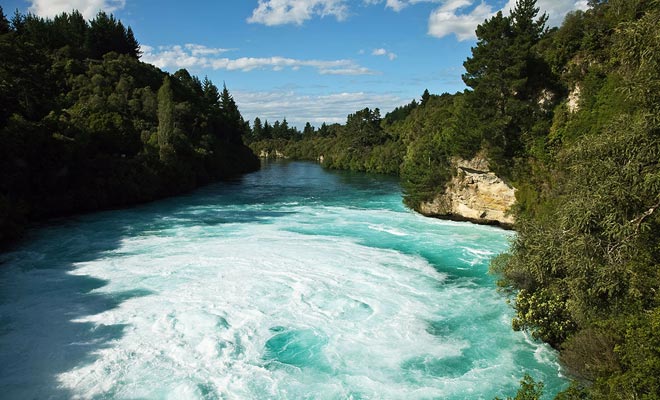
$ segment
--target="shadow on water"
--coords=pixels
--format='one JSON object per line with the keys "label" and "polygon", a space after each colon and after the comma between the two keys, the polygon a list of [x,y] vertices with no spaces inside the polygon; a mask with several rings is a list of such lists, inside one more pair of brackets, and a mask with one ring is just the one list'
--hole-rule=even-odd
{"label": "shadow on water", "polygon": [[[88,320],[93,316],[115,309],[128,300],[151,295],[150,291],[137,287],[127,291],[109,293],[103,290],[110,282],[76,272],[86,263],[121,256],[122,239],[145,235],[169,235],[167,229],[191,226],[205,226],[229,223],[263,223],[291,213],[268,208],[268,204],[287,198],[289,194],[281,189],[285,170],[274,174],[257,173],[232,181],[210,185],[191,194],[163,200],[125,210],[108,211],[66,219],[54,220],[31,231],[21,245],[9,252],[0,255],[0,395],[2,399],[68,399],[76,395],[60,383],[60,375],[96,362],[101,350],[112,347],[115,342],[123,337],[130,327],[120,323],[104,324]],[[265,205],[249,210],[244,209],[245,204]]]}
{"label": "shadow on water", "polygon": [[140,289],[111,293],[101,293],[97,291],[109,283],[104,280],[75,273],[78,264],[100,259],[119,247],[120,242],[126,233],[129,221],[112,219],[113,211],[96,221],[88,217],[81,217],[82,222],[55,222],[30,233],[23,245],[11,252],[0,256],[0,347],[0,390],[4,399],[26,399],[37,398],[66,399],[75,396],[58,382],[58,375],[95,361],[99,350],[106,348],[123,336],[126,326],[122,324],[100,324],[82,321],[86,318],[116,308],[129,299],[150,295],[149,291]]}

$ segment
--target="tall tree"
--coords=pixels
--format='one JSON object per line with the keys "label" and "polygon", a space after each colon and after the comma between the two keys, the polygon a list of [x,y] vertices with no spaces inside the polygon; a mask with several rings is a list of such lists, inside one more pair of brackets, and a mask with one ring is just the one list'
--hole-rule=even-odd
{"label": "tall tree", "polygon": [[241,114],[233,98],[229,92],[225,84],[223,84],[223,89],[220,95],[220,106],[223,116],[225,129],[228,135],[228,140],[238,142],[245,131],[245,124]]}
{"label": "tall tree", "polygon": [[303,130],[303,135],[305,138],[309,138],[313,136],[315,132],[315,131],[314,127],[309,123],[311,122],[307,122]]}
{"label": "tall tree", "polygon": [[169,76],[165,76],[163,83],[158,92],[158,143],[160,151],[160,155],[161,159],[165,159],[169,153],[172,149],[172,141],[174,134],[175,124],[174,113],[175,105],[174,107],[173,93]]}
{"label": "tall tree", "polygon": [[371,146],[381,144],[385,138],[380,122],[381,122],[380,110],[377,108],[373,110],[366,108],[351,114],[347,117],[346,128],[346,135],[348,135],[350,141],[356,146]]}
{"label": "tall tree", "polygon": [[263,139],[263,126],[261,121],[259,117],[255,117],[252,129],[252,139],[256,141]]}
{"label": "tall tree", "polygon": [[206,76],[202,82],[203,95],[206,105],[211,108],[220,108],[220,93],[215,85]]}
{"label": "tall tree", "polygon": [[430,94],[427,88],[425,90],[422,95],[421,100],[421,106],[425,106],[430,98]]}
{"label": "tall tree", "polygon": [[126,29],[125,40],[125,45],[126,53],[136,58],[138,58],[141,56],[142,52],[139,44],[135,37],[131,27],[130,26]]}
{"label": "tall tree", "polygon": [[549,69],[536,53],[534,47],[539,41],[546,30],[545,25],[547,18],[545,14],[536,19],[539,9],[536,5],[536,0],[518,0],[510,16],[505,16],[500,12],[477,27],[478,46],[472,48],[472,56],[465,61],[464,65],[466,72],[463,76],[464,83],[473,89],[468,98],[467,104],[480,116],[479,126],[483,137],[489,145],[489,154],[495,161],[495,166],[503,167],[501,172],[506,173],[514,158],[523,154],[525,150],[525,140],[530,136],[534,126],[540,119],[542,113],[539,101],[544,89],[549,85]]}
{"label": "tall tree", "polygon": [[4,34],[10,32],[10,24],[3,11],[2,6],[0,6],[0,34]]}
{"label": "tall tree", "polygon": [[127,54],[135,58],[139,58],[139,45],[135,39],[131,30],[127,30],[121,22],[115,19],[113,15],[109,15],[101,10],[94,19],[90,21],[90,24],[86,42],[88,51],[91,58],[97,59],[101,59],[106,53],[114,51],[120,54]]}

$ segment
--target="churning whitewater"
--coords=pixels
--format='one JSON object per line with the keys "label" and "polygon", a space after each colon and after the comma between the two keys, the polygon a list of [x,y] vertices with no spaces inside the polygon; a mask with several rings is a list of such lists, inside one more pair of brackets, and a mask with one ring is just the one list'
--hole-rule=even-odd
{"label": "churning whitewater", "polygon": [[399,183],[390,178],[350,173],[328,172],[312,163],[272,163],[238,181],[213,185],[192,194],[123,211],[104,212],[53,223],[32,232],[25,244],[0,258],[0,393],[7,399],[170,399],[485,399],[513,394],[525,372],[544,381],[551,395],[564,385],[553,351],[510,329],[511,311],[487,271],[490,258],[507,249],[509,234],[494,228],[424,218],[402,207]]}

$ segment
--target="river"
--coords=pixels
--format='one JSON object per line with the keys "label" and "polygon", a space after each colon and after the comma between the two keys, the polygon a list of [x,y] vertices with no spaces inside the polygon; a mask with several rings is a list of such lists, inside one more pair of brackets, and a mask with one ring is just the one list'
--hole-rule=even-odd
{"label": "river", "polygon": [[401,190],[396,179],[364,174],[326,171],[314,163],[278,162],[264,164],[262,170],[231,182],[214,184],[190,194],[124,210],[109,211],[55,221],[31,231],[25,243],[0,258],[0,397],[8,399],[425,399],[490,399],[513,394],[525,372],[545,382],[547,393],[554,394],[565,385],[554,351],[511,329],[512,311],[487,271],[490,258],[506,250],[512,233],[495,228],[426,218],[407,210],[401,203]]}

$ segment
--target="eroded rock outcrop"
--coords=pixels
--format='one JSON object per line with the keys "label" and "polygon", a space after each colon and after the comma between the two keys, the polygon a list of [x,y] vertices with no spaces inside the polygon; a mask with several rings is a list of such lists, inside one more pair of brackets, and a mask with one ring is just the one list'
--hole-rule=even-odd
{"label": "eroded rock outcrop", "polygon": [[444,193],[436,196],[432,201],[421,203],[418,211],[427,216],[467,221],[483,224],[499,225],[506,228],[512,228],[515,220],[510,211],[515,202],[515,189],[505,182],[489,169],[488,162],[482,153],[469,160],[458,158],[453,158],[450,165],[454,170],[454,177],[446,184]]}
{"label": "eroded rock outcrop", "polygon": [[274,150],[270,151],[266,150],[261,150],[259,153],[259,158],[266,159],[288,159],[288,157],[282,152],[278,150]]}

